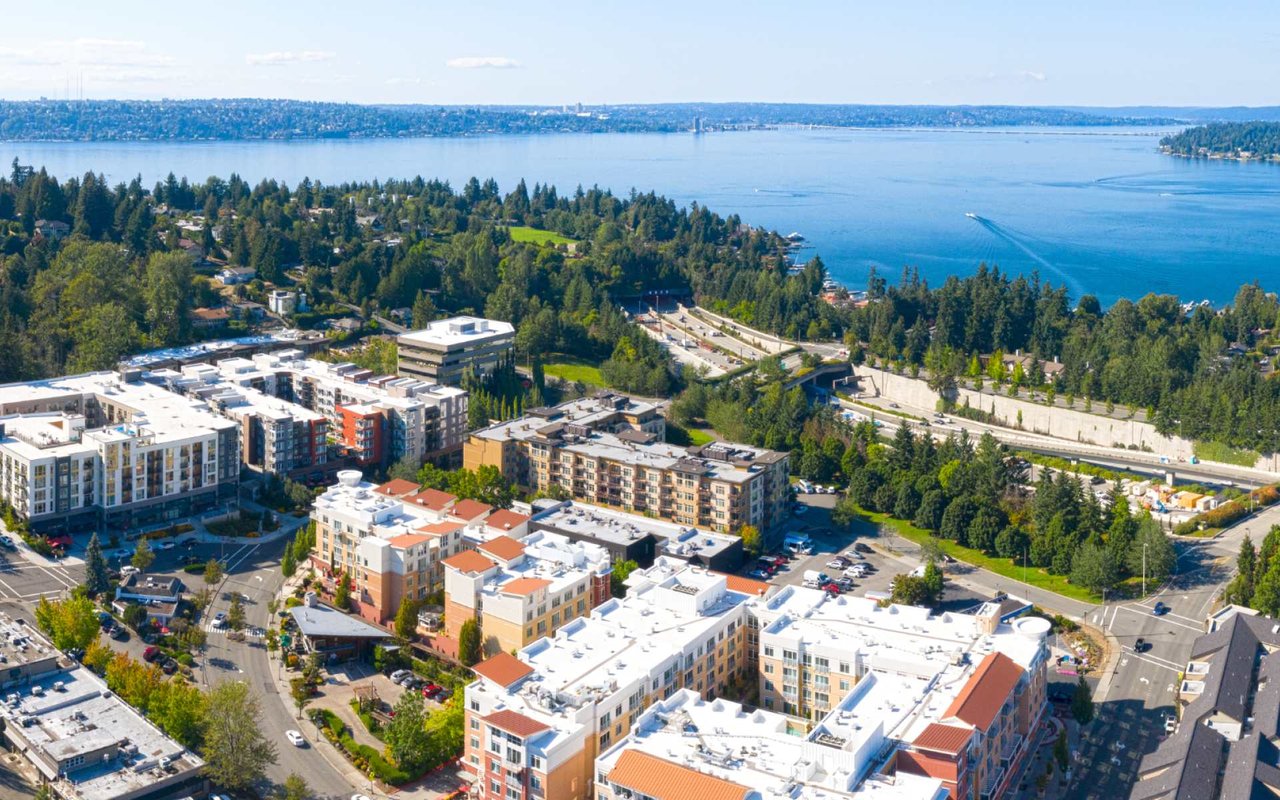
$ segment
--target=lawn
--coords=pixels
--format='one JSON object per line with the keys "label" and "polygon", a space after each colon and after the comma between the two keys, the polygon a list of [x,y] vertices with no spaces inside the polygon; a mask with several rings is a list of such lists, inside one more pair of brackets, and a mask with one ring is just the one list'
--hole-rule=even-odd
{"label": "lawn", "polygon": [[567,356],[555,356],[558,360],[544,365],[543,369],[545,376],[559,378],[569,382],[578,382],[598,386],[605,386],[606,384],[600,372],[599,368],[583,360]]}
{"label": "lawn", "polygon": [[[964,547],[950,541],[938,538],[938,542],[943,552],[959,560],[1020,582],[1076,600],[1091,603],[1099,602],[1100,598],[1083,588],[1069,583],[1066,576],[1052,575],[1040,568],[1024,568],[1009,559],[989,556],[982,551]],[[921,545],[933,536],[931,532],[885,514],[862,510],[861,514],[866,520],[881,526],[891,528],[895,534]]]}
{"label": "lawn", "polygon": [[710,430],[692,427],[681,427],[669,422],[666,431],[666,440],[670,443],[682,446],[691,447],[702,446],[716,440]]}
{"label": "lawn", "polygon": [[1231,464],[1244,467],[1253,467],[1260,456],[1259,452],[1253,450],[1233,448],[1219,442],[1205,441],[1194,441],[1192,450],[1198,459],[1208,461]]}
{"label": "lawn", "polygon": [[510,226],[507,230],[513,241],[520,242],[528,242],[536,244],[573,245],[578,241],[554,232],[534,228],[527,226]]}

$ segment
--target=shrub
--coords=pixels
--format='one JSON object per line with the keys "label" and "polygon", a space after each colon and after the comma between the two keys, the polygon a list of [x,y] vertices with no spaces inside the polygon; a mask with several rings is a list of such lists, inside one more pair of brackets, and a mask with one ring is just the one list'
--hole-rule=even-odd
{"label": "shrub", "polygon": [[300,606],[303,604],[303,601],[297,597],[293,596],[285,598],[285,608],[292,608]]}
{"label": "shrub", "polygon": [[175,658],[176,661],[183,666],[188,667],[192,667],[194,664],[194,658],[188,653],[183,652],[178,654]]}
{"label": "shrub", "polygon": [[205,564],[198,564],[189,564],[182,567],[183,571],[188,574],[202,574],[205,570]]}

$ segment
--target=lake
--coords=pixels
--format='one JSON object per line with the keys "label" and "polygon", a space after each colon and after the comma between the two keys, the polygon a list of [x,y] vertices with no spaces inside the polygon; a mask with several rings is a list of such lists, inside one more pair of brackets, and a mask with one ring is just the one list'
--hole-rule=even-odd
{"label": "lake", "polygon": [[559,135],[392,140],[183,143],[4,143],[0,148],[6,165],[14,156],[63,178],[93,169],[116,183],[140,174],[148,186],[171,172],[198,181],[235,172],[252,183],[269,176],[293,184],[306,176],[326,182],[421,175],[448,179],[457,188],[473,175],[496,178],[505,192],[519,179],[555,184],[563,194],[594,183],[621,193],[653,190],[686,204],[694,201],[786,234],[796,230],[808,239],[803,255],[820,254],[832,276],[854,289],[863,286],[872,265],[894,281],[905,264],[916,267],[934,285],[952,274],[969,274],[984,262],[1067,286],[1073,298],[1091,292],[1105,303],[1154,291],[1176,293],[1185,300],[1228,302],[1239,284],[1259,279],[1267,286],[1280,263],[1280,165],[1191,160],[1163,156],[1155,150],[1162,131],[1147,129],[986,129],[982,130],[784,130],[704,134]]}

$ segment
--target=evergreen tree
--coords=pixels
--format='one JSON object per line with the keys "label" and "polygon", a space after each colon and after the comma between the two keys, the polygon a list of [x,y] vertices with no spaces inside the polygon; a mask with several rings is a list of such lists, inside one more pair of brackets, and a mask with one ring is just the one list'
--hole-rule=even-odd
{"label": "evergreen tree", "polygon": [[97,532],[92,534],[86,549],[84,558],[86,567],[85,587],[89,595],[95,597],[108,591],[110,587],[107,564],[102,552]]}

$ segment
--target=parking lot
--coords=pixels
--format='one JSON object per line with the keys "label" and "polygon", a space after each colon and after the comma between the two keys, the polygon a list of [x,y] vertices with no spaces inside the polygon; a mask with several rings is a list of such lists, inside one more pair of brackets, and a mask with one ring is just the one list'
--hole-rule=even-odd
{"label": "parking lot", "polygon": [[[779,585],[802,585],[806,571],[822,572],[834,578],[841,572],[827,566],[834,556],[853,552],[857,543],[865,544],[871,551],[857,554],[862,558],[853,557],[853,561],[866,563],[870,572],[867,577],[853,579],[854,587],[848,594],[861,597],[868,591],[890,593],[893,578],[918,566],[918,561],[894,555],[895,542],[881,536],[876,525],[859,521],[842,529],[831,524],[830,513],[839,495],[832,494],[798,494],[797,504],[806,508],[805,512],[792,516],[785,528],[786,533],[803,533],[809,536],[815,550],[812,554],[792,557],[768,582]],[[943,610],[964,610],[989,599],[967,588],[948,582],[945,586],[942,606]],[[744,566],[744,574],[756,568],[755,561]]]}

